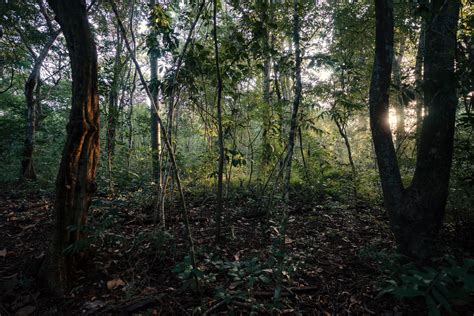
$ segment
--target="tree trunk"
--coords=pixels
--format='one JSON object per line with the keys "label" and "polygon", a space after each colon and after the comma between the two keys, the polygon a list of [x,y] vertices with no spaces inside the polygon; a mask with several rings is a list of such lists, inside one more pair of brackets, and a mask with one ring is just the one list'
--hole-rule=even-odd
{"label": "tree trunk", "polygon": [[289,213],[289,201],[292,159],[294,150],[296,135],[298,128],[298,116],[302,95],[301,66],[302,61],[300,43],[300,28],[301,28],[299,12],[299,0],[293,0],[293,39],[295,61],[294,76],[294,96],[292,113],[290,121],[290,129],[289,133],[287,153],[283,163],[284,170],[283,185],[284,192],[283,193],[285,205],[283,209],[283,212],[279,229],[280,231],[278,246],[280,254],[277,261],[278,267],[278,272],[276,276],[276,287],[274,295],[274,301],[279,301],[282,287],[285,252],[285,239]]}
{"label": "tree trunk", "polygon": [[405,107],[402,84],[401,64],[403,57],[405,49],[405,38],[402,34],[400,41],[400,45],[398,55],[393,54],[393,74],[394,84],[396,91],[396,96],[397,96],[395,104],[396,120],[395,136],[396,142],[396,151],[398,152],[401,147],[403,142],[405,138]]}
{"label": "tree trunk", "polygon": [[433,0],[431,16],[427,22],[425,59],[424,64],[424,99],[429,112],[424,118],[417,155],[416,169],[411,185],[405,190],[402,182],[388,122],[388,98],[393,49],[393,0],[376,1],[376,51],[369,98],[372,135],[380,174],[385,204],[389,217],[392,230],[402,253],[419,261],[425,260],[431,253],[433,242],[442,224],[448,192],[448,187],[453,148],[453,141],[456,105],[456,82],[454,74],[454,62],[456,43],[456,29],[459,10],[459,2],[455,0]]}
{"label": "tree trunk", "polygon": [[223,176],[225,159],[222,120],[222,82],[220,66],[217,33],[217,0],[214,0],[213,5],[213,34],[214,40],[215,60],[217,83],[217,112],[218,134],[218,145],[219,151],[218,172],[217,197],[216,224],[216,242],[219,242],[221,233],[221,227],[223,208]]}
{"label": "tree trunk", "polygon": [[25,84],[25,95],[27,107],[27,122],[26,135],[23,152],[21,166],[21,172],[20,179],[36,180],[36,174],[33,162],[33,158],[36,128],[38,128],[40,107],[39,93],[41,76],[40,74],[42,65],[56,39],[60,32],[59,30],[51,34],[47,42],[36,59],[32,70]]}
{"label": "tree trunk", "polygon": [[70,59],[72,76],[72,104],[69,121],[67,128],[67,136],[62,158],[56,182],[56,196],[54,206],[54,237],[52,242],[49,266],[44,266],[42,270],[48,274],[49,285],[53,290],[61,292],[69,285],[77,253],[71,253],[65,254],[65,250],[84,237],[84,227],[87,221],[87,215],[91,200],[91,196],[96,188],[95,180],[97,163],[99,158],[99,103],[97,84],[97,59],[95,43],[87,18],[85,0],[48,0],[65,37]]}
{"label": "tree trunk", "polygon": [[301,69],[301,64],[302,60],[301,56],[300,39],[300,30],[299,7],[299,1],[295,0],[294,3],[293,26],[293,40],[295,61],[294,76],[294,96],[292,114],[290,122],[290,128],[288,142],[287,154],[284,162],[284,166],[286,169],[284,189],[285,191],[284,196],[287,204],[289,201],[289,195],[291,172],[293,152],[294,152],[295,140],[298,127],[298,117],[299,107],[301,102],[302,92]]}
{"label": "tree trunk", "polygon": [[138,70],[134,69],[134,74],[132,79],[130,92],[129,103],[129,107],[127,117],[128,132],[127,147],[127,155],[126,159],[127,171],[127,176],[130,169],[130,164],[131,156],[133,145],[133,116],[134,100],[134,96],[136,88],[136,83],[137,71]]}
{"label": "tree trunk", "polygon": [[352,175],[353,189],[354,197],[357,198],[357,173],[354,161],[353,160],[352,150],[347,133],[346,128],[339,120],[335,115],[334,120],[340,134],[344,141],[346,147],[349,163],[351,167]]}
{"label": "tree trunk", "polygon": [[420,137],[423,118],[424,105],[423,94],[423,65],[425,45],[425,40],[426,24],[423,18],[419,35],[418,46],[416,55],[415,72],[414,70],[415,80],[415,89],[416,111],[416,139],[418,145],[419,137]]}
{"label": "tree trunk", "polygon": [[[158,59],[156,54],[153,50],[149,55],[150,61],[150,80],[151,78],[150,90],[154,104],[158,105],[158,109],[150,108],[151,120],[151,137],[152,159],[152,164],[153,180],[157,188],[157,193],[154,208],[154,222],[156,222],[159,216],[160,225],[164,227],[165,225],[164,202],[163,186],[162,159],[161,132],[158,121],[158,112],[160,103],[159,100],[158,73]],[[149,4],[153,7],[155,4],[155,0],[151,0]],[[171,136],[170,131],[167,136]]]}
{"label": "tree trunk", "polygon": [[112,81],[109,94],[109,108],[108,112],[107,145],[107,151],[108,157],[112,157],[115,151],[115,138],[118,116],[120,81],[121,83],[122,69],[123,67],[121,59],[122,49],[122,42],[120,33],[117,30],[117,44],[115,56],[114,60],[113,73]]}
{"label": "tree trunk", "polygon": [[109,95],[109,106],[108,106],[106,142],[107,150],[107,163],[109,187],[109,194],[113,194],[113,177],[112,173],[113,165],[113,157],[115,152],[116,132],[119,116],[120,109],[119,108],[119,93],[121,84],[123,65],[121,60],[122,48],[122,39],[119,31],[117,29],[117,43],[114,61],[112,81],[111,83]]}
{"label": "tree trunk", "polygon": [[[171,167],[175,177],[181,203],[182,216],[184,221],[185,232],[189,247],[189,254],[191,261],[192,268],[197,268],[195,256],[194,243],[192,236],[191,227],[185,201],[184,192],[182,187],[176,160],[172,146],[165,129],[163,121],[159,114],[157,104],[155,103],[135,55],[135,53],[127,39],[125,28],[121,20],[114,2],[110,1],[111,6],[120,29],[127,49],[135,66],[136,71],[142,85],[151,103],[151,106],[156,110],[158,122],[160,128],[163,133],[163,140],[169,156],[170,162],[170,167]],[[130,35],[134,38],[133,30]]]}
{"label": "tree trunk", "polygon": [[272,123],[271,94],[270,96],[271,68],[271,58],[269,41],[270,37],[268,29],[268,15],[271,9],[266,0],[260,0],[258,3],[261,14],[261,25],[263,32],[262,40],[263,42],[262,48],[263,48],[264,63],[263,68],[263,113],[262,117],[263,121],[262,144],[262,167],[266,168],[270,162],[272,153],[271,139],[270,134]]}
{"label": "tree trunk", "polygon": [[[154,108],[150,108],[151,118],[151,139],[152,157],[153,179],[157,184],[161,184],[161,176],[160,178],[161,171],[160,160],[161,152],[161,132],[158,123],[157,114]],[[159,104],[158,74],[157,58],[156,53],[151,52],[149,57],[150,61],[150,80],[151,78],[150,90],[155,104]],[[155,4],[155,0],[151,0],[149,5],[154,6]]]}

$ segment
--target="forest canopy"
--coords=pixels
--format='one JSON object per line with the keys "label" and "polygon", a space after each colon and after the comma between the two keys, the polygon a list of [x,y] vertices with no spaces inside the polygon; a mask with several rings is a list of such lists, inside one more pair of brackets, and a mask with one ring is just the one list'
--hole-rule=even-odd
{"label": "forest canopy", "polygon": [[86,313],[91,314],[344,314],[419,313],[459,315],[474,311],[474,194],[473,34],[474,8],[471,0],[377,1],[225,0],[0,0],[0,235],[0,314]]}

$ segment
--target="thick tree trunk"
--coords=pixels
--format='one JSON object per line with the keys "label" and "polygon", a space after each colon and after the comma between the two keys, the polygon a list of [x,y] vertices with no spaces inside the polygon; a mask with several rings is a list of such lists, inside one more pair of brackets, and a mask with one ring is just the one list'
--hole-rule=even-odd
{"label": "thick tree trunk", "polygon": [[403,225],[408,221],[408,227],[417,233],[402,246],[412,252],[422,252],[431,243],[433,238],[441,227],[448,195],[448,189],[452,159],[456,109],[458,101],[456,91],[457,81],[455,75],[454,65],[456,45],[456,35],[459,12],[459,0],[437,0],[432,2],[432,10],[430,20],[428,21],[425,39],[426,48],[424,58],[424,102],[428,113],[424,118],[420,136],[415,174],[407,196],[413,206],[404,218]]}
{"label": "thick tree trunk", "polygon": [[48,277],[49,284],[52,289],[59,292],[68,286],[72,274],[77,253],[65,253],[66,249],[84,237],[84,226],[87,221],[87,214],[91,200],[91,196],[96,188],[95,178],[96,174],[96,168],[99,156],[99,109],[97,83],[97,58],[94,40],[87,17],[85,0],[48,0],[65,37],[70,58],[72,77],[72,104],[69,121],[67,128],[67,136],[59,171],[56,182],[56,196],[54,206],[54,236],[51,248],[51,257],[42,270]]}
{"label": "thick tree trunk", "polygon": [[448,193],[448,185],[452,158],[455,115],[457,101],[456,92],[456,81],[454,75],[454,60],[456,44],[456,28],[459,11],[459,2],[455,0],[432,0],[431,17],[427,22],[424,70],[424,97],[428,112],[424,119],[417,156],[416,170],[410,187],[405,190],[402,184],[388,121],[388,97],[393,49],[393,4],[391,0],[376,1],[376,52],[369,99],[372,134],[380,175],[385,203],[391,226],[401,252],[408,256],[421,261],[429,257],[433,241],[441,227]]}
{"label": "thick tree trunk", "polygon": [[54,43],[60,32],[59,30],[51,34],[47,42],[36,59],[32,70],[25,84],[25,95],[27,107],[27,122],[26,135],[23,152],[21,166],[21,172],[20,179],[36,180],[36,174],[33,162],[33,158],[35,139],[35,135],[39,122],[40,105],[39,94],[41,75],[41,67],[50,49]]}

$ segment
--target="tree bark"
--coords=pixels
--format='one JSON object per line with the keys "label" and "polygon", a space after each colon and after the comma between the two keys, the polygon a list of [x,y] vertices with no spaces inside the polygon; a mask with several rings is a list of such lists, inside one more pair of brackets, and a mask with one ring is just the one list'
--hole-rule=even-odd
{"label": "tree bark", "polygon": [[109,97],[109,105],[107,121],[108,124],[107,129],[107,155],[111,161],[115,151],[115,137],[118,120],[119,112],[119,94],[122,78],[123,68],[123,64],[121,59],[122,53],[122,41],[121,36],[119,31],[117,29],[117,42],[115,55],[114,60],[113,73],[112,80],[110,88]]}
{"label": "tree bark", "polygon": [[302,97],[301,64],[302,63],[300,41],[300,29],[301,27],[299,11],[300,7],[299,2],[301,0],[293,0],[293,31],[292,37],[294,48],[295,63],[294,74],[294,96],[292,112],[290,123],[290,129],[289,133],[287,153],[283,163],[284,180],[283,195],[285,206],[284,206],[279,229],[280,231],[278,246],[280,254],[277,261],[278,268],[278,272],[276,276],[276,287],[273,300],[279,302],[282,287],[285,250],[285,239],[289,213],[289,203],[292,161],[295,144],[296,134],[298,130],[298,118],[299,108]]}
{"label": "tree bark", "polygon": [[287,203],[289,202],[289,195],[291,172],[293,152],[294,152],[295,141],[298,124],[298,114],[302,96],[301,66],[302,58],[301,59],[300,36],[300,28],[299,5],[299,1],[295,0],[294,3],[293,26],[293,40],[295,61],[294,76],[294,96],[292,114],[290,122],[290,129],[289,133],[287,154],[284,162],[285,172],[284,196]]}
{"label": "tree bark", "polygon": [[393,49],[393,0],[376,1],[376,51],[369,98],[372,135],[380,174],[385,205],[389,216],[391,226],[401,253],[419,261],[427,259],[431,253],[433,242],[442,224],[448,192],[450,170],[452,159],[455,116],[457,100],[456,91],[456,82],[454,74],[454,61],[456,45],[456,29],[459,12],[459,2],[455,0],[432,0],[431,16],[427,22],[425,59],[424,64],[424,98],[428,111],[424,119],[420,137],[415,173],[411,184],[406,190],[403,186],[388,121],[388,98]]}
{"label": "tree bark", "polygon": [[215,60],[217,83],[217,112],[218,134],[218,140],[219,156],[217,176],[218,176],[217,193],[217,204],[218,202],[216,213],[216,244],[220,239],[222,222],[223,204],[223,176],[225,159],[222,120],[222,82],[220,66],[217,33],[217,0],[214,0],[213,5],[213,32],[214,42]]}
{"label": "tree bark", "polygon": [[25,84],[25,95],[27,107],[27,121],[26,136],[23,150],[21,166],[21,172],[20,179],[36,180],[36,174],[33,162],[33,157],[36,131],[39,123],[39,119],[38,115],[40,111],[40,105],[39,94],[41,75],[41,68],[43,63],[47,56],[50,49],[61,31],[57,30],[52,33],[36,59],[32,70]]}
{"label": "tree bark", "polygon": [[425,46],[425,42],[426,22],[422,18],[416,56],[415,69],[414,73],[415,77],[415,89],[416,111],[416,139],[418,145],[419,137],[420,137],[423,118],[424,103],[423,96],[423,65]]}
{"label": "tree bark", "polygon": [[268,26],[269,13],[271,8],[266,0],[261,0],[257,3],[261,12],[261,25],[263,33],[262,38],[263,43],[262,48],[262,52],[264,60],[263,71],[263,113],[262,117],[263,121],[262,144],[262,164],[263,168],[266,168],[270,162],[272,153],[272,149],[270,137],[272,122],[271,96],[270,92],[271,72],[271,58],[269,41],[270,37]]}
{"label": "tree bark", "polygon": [[78,253],[66,254],[65,250],[76,242],[84,238],[84,226],[87,221],[87,216],[92,194],[96,188],[95,180],[97,163],[99,158],[99,104],[97,82],[97,59],[95,43],[87,17],[85,0],[48,0],[65,37],[70,59],[72,76],[72,104],[67,131],[67,137],[56,182],[56,194],[54,206],[54,235],[51,247],[51,257],[42,270],[47,273],[50,287],[57,292],[61,293],[69,284]]}
{"label": "tree bark", "polygon": [[[174,174],[181,203],[182,216],[184,221],[185,232],[189,247],[189,254],[191,261],[192,267],[196,269],[197,268],[195,255],[194,242],[192,236],[191,227],[185,201],[184,192],[182,187],[176,160],[171,142],[170,142],[162,119],[159,114],[157,104],[155,103],[135,55],[135,53],[127,39],[126,35],[126,31],[118,13],[116,6],[113,0],[110,0],[116,19],[123,36],[125,45],[130,54],[139,78],[144,89],[151,103],[157,114],[158,123],[163,133],[162,134],[165,147],[167,150],[171,165],[172,170]],[[134,38],[133,30],[130,30],[132,38]]]}
{"label": "tree bark", "polygon": [[397,153],[401,147],[403,142],[405,138],[405,111],[404,92],[402,86],[402,81],[401,64],[404,54],[406,37],[402,35],[400,41],[400,45],[398,55],[393,54],[393,78],[397,96],[395,106],[394,106],[396,114],[396,126],[395,130],[396,148]]}
{"label": "tree bark", "polygon": [[[153,102],[157,105],[158,109],[150,108],[151,122],[151,138],[152,160],[152,166],[153,180],[156,186],[157,190],[156,200],[154,204],[154,212],[153,219],[155,223],[159,219],[160,224],[163,228],[165,225],[164,200],[163,183],[162,160],[161,130],[159,126],[157,109],[158,111],[160,108],[158,80],[158,58],[155,52],[153,51],[149,55],[150,65],[150,77],[151,81],[150,86],[150,90]],[[156,3],[155,0],[151,0],[149,4],[153,7]],[[170,132],[168,132],[168,136],[170,137]]]}
{"label": "tree bark", "polygon": [[347,133],[346,127],[339,119],[335,113],[333,118],[336,125],[338,129],[339,133],[343,139],[346,147],[349,163],[351,167],[352,175],[353,189],[354,197],[357,198],[357,172],[353,158],[352,151],[352,150]]}
{"label": "tree bark", "polygon": [[[151,119],[151,137],[152,159],[152,166],[153,178],[155,182],[159,185],[161,185],[161,131],[159,127],[156,110],[152,108],[150,109]],[[149,56],[150,64],[150,91],[154,100],[155,104],[159,105],[158,73],[158,59],[156,53],[151,52]],[[154,6],[156,2],[154,0],[150,0],[150,6]]]}

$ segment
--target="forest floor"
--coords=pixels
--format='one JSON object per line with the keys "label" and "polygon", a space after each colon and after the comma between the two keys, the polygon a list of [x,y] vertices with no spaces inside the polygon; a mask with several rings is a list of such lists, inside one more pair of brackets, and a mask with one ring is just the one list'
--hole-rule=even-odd
{"label": "forest floor", "polygon": [[[149,211],[128,196],[94,198],[91,209],[89,238],[85,246],[90,252],[90,259],[81,265],[73,288],[64,298],[59,299],[50,294],[37,279],[39,267],[47,252],[48,239],[52,230],[52,195],[35,193],[7,188],[0,193],[0,315],[103,315],[128,314],[155,315],[248,314],[252,311],[262,314],[270,313],[274,294],[278,253],[272,245],[280,225],[258,215],[258,201],[249,195],[237,195],[226,203],[226,238],[216,247],[213,242],[214,227],[212,219],[216,203],[212,198],[187,194],[190,216],[197,252],[200,288],[193,289],[193,280],[185,260],[186,244],[183,238],[183,225],[177,210],[170,209],[166,233],[161,232],[151,221]],[[378,297],[381,283],[386,276],[381,268],[393,252],[394,241],[389,229],[386,216],[380,207],[360,205],[353,207],[331,200],[315,202],[300,202],[291,205],[285,245],[286,250],[281,298],[277,307],[282,314],[301,315],[338,315],[342,314],[371,315],[426,314],[423,299],[417,299],[401,302],[388,295]],[[472,235],[460,235],[459,229],[444,225],[439,251],[472,251],[474,243]],[[474,306],[462,306],[461,311],[473,310]]]}

